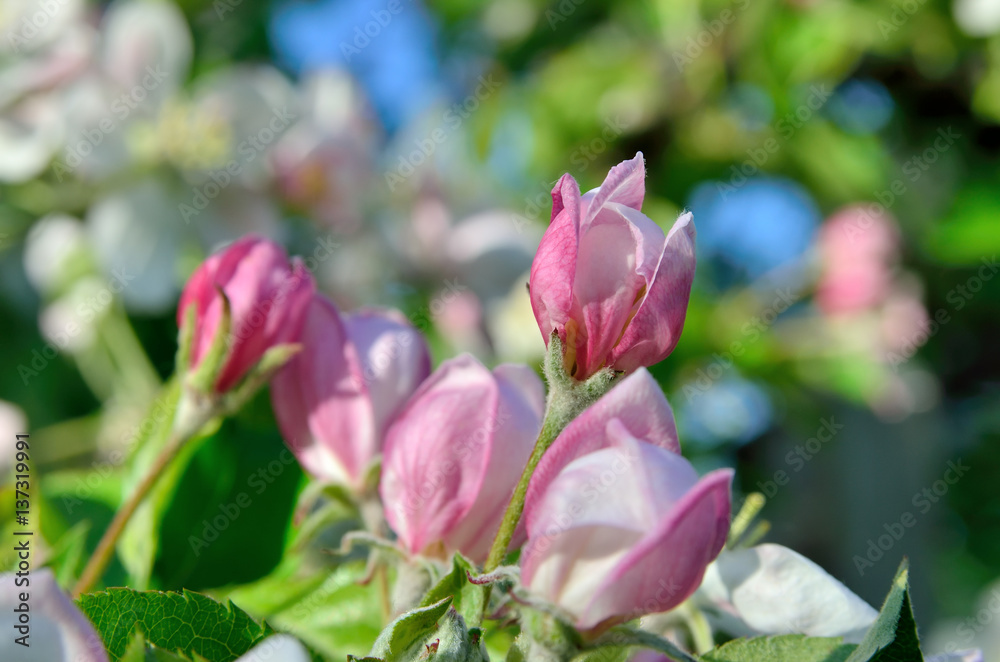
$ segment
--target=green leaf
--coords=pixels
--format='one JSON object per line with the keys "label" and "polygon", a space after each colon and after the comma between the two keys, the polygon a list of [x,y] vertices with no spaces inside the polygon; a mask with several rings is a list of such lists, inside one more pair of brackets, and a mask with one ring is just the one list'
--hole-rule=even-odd
{"label": "green leaf", "polygon": [[419,607],[426,607],[449,597],[453,598],[452,606],[461,614],[468,624],[473,627],[478,626],[481,621],[484,608],[485,592],[483,587],[472,584],[469,580],[469,573],[475,570],[471,562],[460,554],[455,554],[453,558],[452,571],[431,588],[421,601]]}
{"label": "green leaf", "polygon": [[266,576],[280,563],[293,517],[296,497],[303,472],[277,432],[265,394],[259,398],[238,417],[227,419],[208,437],[191,445],[193,455],[186,462],[179,457],[175,466],[185,465],[159,520],[156,535],[159,540],[153,575],[161,587],[182,587],[205,592],[216,587],[246,583]]}
{"label": "green leaf", "polygon": [[125,588],[113,588],[102,592],[83,595],[77,602],[94,625],[108,650],[112,662],[121,662],[137,632],[141,632],[148,643],[168,651],[179,653],[189,658],[196,654],[204,657],[211,662],[230,662],[242,655],[274,631],[268,626],[259,624],[233,604],[223,605],[206,596],[186,591],[182,594],[152,591],[140,592]]}
{"label": "green leaf", "polygon": [[908,562],[904,558],[894,579],[892,587],[875,622],[847,662],[919,662],[923,660],[908,591]]}
{"label": "green leaf", "polygon": [[371,655],[382,658],[387,662],[408,660],[415,649],[421,646],[427,638],[437,630],[437,623],[448,610],[452,601],[450,597],[428,606],[415,609],[403,614],[385,628],[374,645]]}
{"label": "green leaf", "polygon": [[777,636],[733,640],[707,653],[700,658],[703,662],[847,662],[855,645],[844,644],[840,638],[821,638],[802,635],[783,635]]}

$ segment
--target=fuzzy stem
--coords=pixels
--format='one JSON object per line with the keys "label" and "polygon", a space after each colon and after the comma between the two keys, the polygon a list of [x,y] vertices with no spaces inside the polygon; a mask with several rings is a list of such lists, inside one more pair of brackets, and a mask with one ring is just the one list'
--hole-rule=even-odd
{"label": "fuzzy stem", "polygon": [[484,572],[490,572],[498,567],[503,561],[523,511],[528,488],[531,477],[544,454],[555,440],[562,428],[560,424],[563,417],[549,413],[546,417],[531,455],[517,485],[506,510],[497,534],[484,567]]}
{"label": "fuzzy stem", "polygon": [[544,454],[567,425],[586,408],[595,402],[616,383],[618,375],[608,368],[604,368],[583,382],[572,379],[565,371],[563,345],[557,333],[552,333],[543,366],[549,390],[545,416],[532,453],[511,498],[483,569],[487,573],[497,568],[503,561],[523,511],[530,479]]}

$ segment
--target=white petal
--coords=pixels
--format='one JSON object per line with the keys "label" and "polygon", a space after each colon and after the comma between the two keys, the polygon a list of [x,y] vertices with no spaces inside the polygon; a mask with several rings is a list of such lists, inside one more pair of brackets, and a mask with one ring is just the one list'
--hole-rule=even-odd
{"label": "white petal", "polygon": [[699,595],[720,610],[719,616],[728,629],[745,628],[747,634],[805,634],[810,636],[843,637],[846,642],[858,644],[877,615],[876,611],[815,563],[790,549],[776,544],[765,544],[753,548],[723,553],[707,570]]}
{"label": "white petal", "polygon": [[49,295],[66,281],[72,261],[88,254],[89,248],[83,224],[75,218],[61,214],[53,214],[43,218],[33,226],[26,237],[23,261],[28,280],[42,295]]}
{"label": "white petal", "polygon": [[143,100],[149,107],[156,107],[182,85],[187,75],[192,56],[192,40],[186,20],[180,10],[172,3],[160,1],[127,2],[121,0],[112,4],[106,12],[102,29],[103,53],[103,66],[112,79],[130,94],[143,87],[151,100]]}
{"label": "white petal", "polygon": [[[108,658],[101,641],[90,622],[69,598],[60,589],[49,569],[31,570],[26,577],[19,578],[13,573],[0,575],[0,629],[5,633],[0,639],[0,659],[32,662],[107,662]],[[19,624],[20,613],[14,611],[24,602],[20,599],[24,592],[28,598],[29,629],[28,649],[15,642],[15,638],[23,635],[15,629]],[[28,581],[28,585],[16,585],[18,579]]]}
{"label": "white petal", "polygon": [[953,5],[953,11],[956,22],[965,33],[973,37],[985,37],[995,33],[1000,29],[1000,4],[992,0],[956,0]]}
{"label": "white petal", "polygon": [[947,653],[936,655],[926,658],[926,662],[983,662],[984,659],[982,651],[976,650],[966,650],[951,653]]}
{"label": "white petal", "polygon": [[115,282],[115,288],[128,309],[154,313],[168,309],[175,302],[179,286],[175,274],[175,257],[178,249],[183,221],[178,209],[177,202],[160,182],[148,179],[130,188],[116,191],[94,203],[88,211],[87,220],[88,235],[104,270]]}
{"label": "white petal", "polygon": [[253,649],[239,658],[234,662],[310,662],[309,654],[303,645],[293,637],[279,634],[267,638]]}
{"label": "white petal", "polygon": [[15,182],[25,181],[40,174],[45,168],[61,144],[65,133],[65,118],[59,116],[59,110],[48,97],[38,97],[30,99],[7,111],[0,119],[0,153],[4,154],[0,162],[0,181]]}
{"label": "white petal", "polygon": [[23,411],[18,406],[0,399],[0,475],[4,475],[14,466],[16,449],[17,434],[28,434],[28,421]]}

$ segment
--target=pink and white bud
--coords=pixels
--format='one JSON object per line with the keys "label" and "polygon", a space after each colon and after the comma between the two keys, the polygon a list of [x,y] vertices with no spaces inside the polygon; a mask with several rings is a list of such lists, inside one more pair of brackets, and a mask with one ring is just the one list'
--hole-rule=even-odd
{"label": "pink and white bud", "polygon": [[701,582],[705,569],[723,547],[729,527],[731,470],[717,470],[699,479],[691,464],[680,455],[672,414],[653,378],[643,369],[627,378],[568,425],[543,458],[532,478],[525,505],[524,520],[528,539],[520,559],[523,583],[533,592],[563,609],[580,629],[587,630],[674,608],[691,595]]}
{"label": "pink and white bud", "polygon": [[541,426],[544,409],[544,388],[538,376],[527,366],[505,364],[490,371],[468,354],[445,361],[411,398],[387,433],[380,489],[387,520],[408,553],[435,556],[458,551],[477,562],[484,561],[514,489],[530,455]]}
{"label": "pink and white bud", "polygon": [[640,210],[645,193],[643,157],[641,153],[613,168],[600,187],[581,196],[577,182],[566,173],[552,190],[552,220],[543,237],[530,271],[530,296],[535,317],[546,343],[555,330],[565,346],[564,364],[569,375],[583,381],[605,366],[627,372],[662,361],[675,347],[682,331],[695,268],[695,230],[690,212],[681,215],[667,235]]}
{"label": "pink and white bud", "polygon": [[368,469],[381,451],[386,429],[411,395],[430,373],[429,350],[421,334],[397,311],[366,309],[342,318],[332,302],[318,294],[311,303],[300,341],[304,348],[273,377],[271,390],[272,404],[285,439],[307,472],[325,481],[346,485],[357,491],[363,488]]}
{"label": "pink and white bud", "polygon": [[277,345],[297,342],[314,289],[313,279],[299,259],[289,261],[283,249],[272,241],[256,236],[246,236],[206,259],[192,275],[184,288],[178,308],[178,324],[183,325],[188,308],[195,305],[195,324],[191,355],[191,367],[196,368],[211,346],[222,316],[224,302],[217,289],[224,291],[231,305],[231,325],[228,357],[215,383],[215,391],[224,392],[235,386],[262,357],[267,350]]}

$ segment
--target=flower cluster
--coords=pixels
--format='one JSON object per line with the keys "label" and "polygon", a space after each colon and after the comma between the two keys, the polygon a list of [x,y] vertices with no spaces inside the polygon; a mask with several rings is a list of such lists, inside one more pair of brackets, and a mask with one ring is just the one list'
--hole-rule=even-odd
{"label": "flower cluster", "polygon": [[697,589],[708,564],[720,553],[729,527],[731,470],[719,470],[700,479],[680,453],[672,411],[655,381],[644,368],[669,354],[680,335],[694,270],[692,215],[685,213],[667,235],[640,211],[645,186],[642,154],[614,168],[600,188],[581,196],[575,181],[567,175],[553,189],[553,218],[532,267],[530,292],[539,327],[556,352],[572,390],[604,368],[628,373],[560,431],[548,424],[545,386],[528,366],[507,364],[489,370],[469,354],[446,360],[431,374],[427,343],[399,312],[379,310],[342,314],[332,302],[312,290],[311,281],[269,241],[247,237],[208,259],[190,279],[178,318],[192,305],[196,315],[192,362],[196,366],[217,333],[224,294],[231,308],[230,348],[215,389],[230,389],[273,345],[296,342],[302,348],[276,375],[271,386],[272,403],[284,437],[306,470],[319,480],[344,485],[359,499],[372,497],[368,476],[381,458],[380,494],[386,520],[406,555],[444,561],[456,553],[484,565],[544,426],[553,439],[526,483],[523,520],[510,532],[509,551],[524,547],[519,562],[523,586],[585,631],[676,607]]}
{"label": "flower cluster", "polygon": [[[530,296],[535,318],[549,349],[543,366],[549,389],[531,367],[505,363],[489,369],[468,353],[443,361],[433,372],[429,345],[414,325],[399,311],[369,308],[345,314],[316,288],[308,269],[272,241],[249,235],[208,258],[190,277],[179,305],[181,398],[166,458],[214,417],[230,412],[269,381],[272,406],[285,441],[308,473],[357,514],[368,531],[354,535],[402,560],[397,570],[396,619],[385,628],[366,659],[488,661],[481,625],[487,618],[519,622],[518,659],[569,660],[594,649],[645,647],[687,662],[695,659],[669,638],[672,625],[640,631],[625,624],[650,613],[687,623],[697,653],[712,647],[707,615],[734,634],[833,636],[863,648],[878,613],[813,562],[779,545],[749,546],[746,520],[731,527],[731,469],[718,469],[702,475],[682,456],[673,411],[648,367],[669,355],[681,334],[694,272],[694,229],[691,214],[683,214],[667,234],[641,212],[645,170],[641,154],[613,168],[600,188],[582,195],[568,174],[553,189],[553,215],[530,271]],[[108,659],[93,628],[57,588],[51,574],[40,575],[39,616],[60,632],[64,650],[96,662]],[[82,593],[100,576],[127,516],[117,516],[77,586]],[[249,661],[278,652],[281,659],[308,660],[307,651],[292,637],[278,636],[239,659]],[[937,662],[982,660],[975,650],[927,659]],[[838,281],[825,291],[826,301],[851,299]],[[378,551],[369,560],[376,571],[386,558]],[[904,567],[893,590],[905,586]]]}

